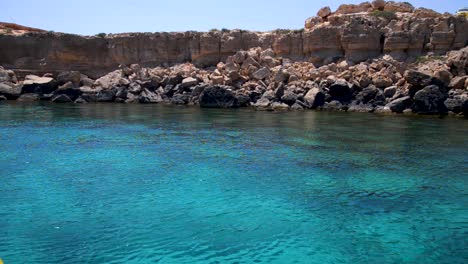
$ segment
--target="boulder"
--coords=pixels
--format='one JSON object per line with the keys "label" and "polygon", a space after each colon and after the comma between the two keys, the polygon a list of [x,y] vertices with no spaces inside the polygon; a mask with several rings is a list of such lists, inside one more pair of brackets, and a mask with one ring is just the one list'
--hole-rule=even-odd
{"label": "boulder", "polygon": [[323,106],[322,109],[326,111],[335,111],[337,112],[342,111],[346,111],[347,109],[347,107],[343,105],[340,101],[334,100],[330,102],[326,102]]}
{"label": "boulder", "polygon": [[464,89],[464,87],[467,80],[468,82],[468,76],[458,76],[454,78],[450,81],[449,88],[452,89]]}
{"label": "boulder", "polygon": [[317,87],[314,87],[310,89],[304,97],[304,100],[309,107],[312,108],[316,108],[323,105],[325,100],[325,96],[323,92]]}
{"label": "boulder", "polygon": [[332,99],[337,101],[344,102],[350,101],[352,97],[352,92],[347,82],[343,80],[336,80],[329,88],[329,93]]}
{"label": "boulder", "polygon": [[407,96],[394,100],[387,105],[386,107],[387,107],[393,112],[397,113],[401,113],[411,105],[411,100],[410,96]]}
{"label": "boulder", "polygon": [[51,93],[57,89],[58,87],[57,83],[53,78],[49,77],[41,77],[33,75],[27,75],[24,82],[23,83],[22,93],[30,93],[47,94]]}
{"label": "boulder", "polygon": [[22,85],[19,85],[11,83],[0,83],[0,94],[8,99],[13,100],[11,99],[16,99],[21,95],[22,91]]}
{"label": "boulder", "polygon": [[5,96],[1,95],[0,96],[0,103],[2,101],[6,101],[7,99]]}
{"label": "boulder", "polygon": [[297,99],[297,95],[295,93],[287,91],[281,98],[281,101],[285,103],[290,106],[294,104],[295,103]]}
{"label": "boulder", "polygon": [[184,105],[188,104],[190,100],[190,96],[187,94],[175,94],[171,99],[171,103],[177,105]]}
{"label": "boulder", "polygon": [[163,102],[162,96],[158,94],[160,93],[149,91],[151,90],[145,89],[144,89],[140,95],[138,99],[140,103],[146,104],[159,103]]}
{"label": "boulder", "polygon": [[81,81],[81,77],[82,77],[81,73],[76,71],[63,71],[65,72],[61,72],[57,77],[57,81],[59,85],[61,85],[70,82],[74,84],[75,86],[79,86]]}
{"label": "boulder", "polygon": [[113,102],[115,98],[116,91],[112,89],[104,89],[100,91],[96,94],[96,100],[99,102]]}
{"label": "boulder", "polygon": [[289,105],[281,102],[273,102],[272,104],[271,102],[270,108],[273,110],[277,111],[281,111],[288,110],[289,109]]}
{"label": "boulder", "polygon": [[395,94],[397,91],[397,86],[393,86],[385,88],[383,93],[386,98],[392,98]]}
{"label": "boulder", "polygon": [[17,81],[17,80],[16,76],[14,72],[10,70],[6,70],[1,67],[0,68],[0,82],[9,82],[16,83]]}
{"label": "boulder", "polygon": [[317,12],[317,16],[323,18],[325,18],[332,14],[330,7],[327,6],[322,8]]}
{"label": "boulder", "polygon": [[463,112],[464,105],[465,105],[468,100],[468,97],[463,98],[459,97],[457,98],[448,98],[444,103],[444,104],[448,111],[450,111],[457,114]]}
{"label": "boulder", "polygon": [[181,84],[180,87],[183,88],[189,88],[197,85],[199,82],[196,78],[190,77],[183,79]]}
{"label": "boulder", "polygon": [[257,101],[254,105],[254,107],[258,108],[259,109],[266,109],[270,106],[271,102],[267,97],[263,97],[258,100]]}
{"label": "boulder", "polygon": [[266,67],[264,67],[260,69],[252,74],[252,77],[258,80],[262,80],[270,76],[270,70]]}
{"label": "boulder", "polygon": [[369,113],[374,111],[374,107],[372,105],[368,104],[353,104],[351,105],[350,105],[347,111],[350,112],[356,112],[365,113]]}
{"label": "boulder", "polygon": [[417,92],[423,88],[428,86],[433,85],[440,87],[445,87],[445,83],[438,79],[421,72],[413,70],[409,70],[405,72],[404,77],[407,83],[411,84],[410,91],[409,90],[410,96],[414,96],[416,92]]}
{"label": "boulder", "polygon": [[221,86],[212,86],[204,89],[204,90],[200,96],[199,103],[201,107],[206,108],[233,108],[238,107],[238,102],[236,96],[229,90],[225,87]]}
{"label": "boulder", "polygon": [[412,108],[415,113],[427,114],[431,114],[444,113],[447,111],[446,107],[444,103],[447,98],[447,96],[438,86],[434,85],[429,85],[416,93],[413,98],[414,102]]}

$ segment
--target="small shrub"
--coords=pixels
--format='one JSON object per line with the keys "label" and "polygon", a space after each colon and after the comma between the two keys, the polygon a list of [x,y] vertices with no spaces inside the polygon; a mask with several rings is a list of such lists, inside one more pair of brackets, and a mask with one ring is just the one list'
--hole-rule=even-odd
{"label": "small shrub", "polygon": [[231,31],[230,30],[226,28],[222,28],[221,30],[223,33],[227,33]]}
{"label": "small shrub", "polygon": [[209,31],[210,32],[218,32],[219,30],[215,28],[214,28]]}
{"label": "small shrub", "polygon": [[9,28],[8,28],[4,31],[8,34],[12,34],[13,32],[13,30]]}
{"label": "small shrub", "polygon": [[96,34],[96,36],[102,38],[104,38],[108,35],[105,33],[98,33],[100,34]]}
{"label": "small shrub", "polygon": [[393,11],[384,11],[376,10],[370,13],[371,16],[383,18],[389,20],[397,19],[397,16],[395,12]]}

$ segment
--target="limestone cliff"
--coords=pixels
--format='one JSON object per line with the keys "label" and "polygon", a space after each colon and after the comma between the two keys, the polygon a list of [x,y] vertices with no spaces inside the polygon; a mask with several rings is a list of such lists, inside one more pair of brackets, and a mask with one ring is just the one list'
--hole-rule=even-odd
{"label": "limestone cliff", "polygon": [[280,30],[269,32],[251,32],[239,30],[204,32],[111,34],[104,36],[83,36],[34,30],[17,32],[18,28],[0,30],[0,66],[18,71],[41,73],[74,70],[96,77],[115,69],[122,64],[127,65],[135,63],[148,67],[186,62],[191,62],[198,66],[212,66],[241,50],[247,50],[254,47],[271,48],[276,56],[313,62],[318,65],[326,64],[344,58],[352,62],[359,62],[385,54],[389,54],[400,60],[431,52],[442,54],[450,50],[463,48],[468,44],[468,22],[465,18],[457,17],[447,14],[439,14],[429,9],[415,9],[408,4],[381,1],[377,0],[372,3],[367,2],[359,5],[342,5],[334,14],[327,8],[320,10],[318,16],[306,20],[305,30]]}

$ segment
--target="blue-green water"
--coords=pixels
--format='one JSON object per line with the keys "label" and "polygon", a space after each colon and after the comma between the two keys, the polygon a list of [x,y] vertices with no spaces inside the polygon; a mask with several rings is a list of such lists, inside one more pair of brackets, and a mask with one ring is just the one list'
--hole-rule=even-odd
{"label": "blue-green water", "polygon": [[449,118],[389,116],[366,114],[303,112],[274,113],[245,110],[213,110],[145,105],[42,105],[0,104],[0,257],[6,263],[310,263],[466,263],[468,259],[468,121]]}

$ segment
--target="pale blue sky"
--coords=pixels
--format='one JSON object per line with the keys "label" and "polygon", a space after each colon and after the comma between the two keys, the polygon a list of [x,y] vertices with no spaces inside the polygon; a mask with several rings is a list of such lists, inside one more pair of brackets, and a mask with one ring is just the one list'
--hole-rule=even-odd
{"label": "pale blue sky", "polygon": [[[111,1],[99,0],[81,0],[77,1],[55,0],[0,0],[0,21],[11,22],[58,32],[63,32],[90,35],[100,33],[175,31],[185,31],[190,30],[205,31],[215,28],[241,29],[265,31],[280,28],[296,29],[303,27],[306,18],[315,15],[318,9],[323,6],[328,5],[334,10],[342,3],[359,3],[363,0],[333,0],[329,1],[297,0],[278,1],[272,0],[135,0],[115,0]],[[468,0],[409,0],[414,6],[431,8],[440,12],[454,12],[464,6],[468,6]]]}

